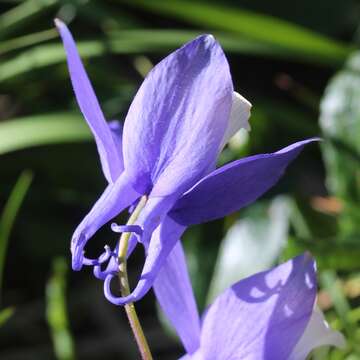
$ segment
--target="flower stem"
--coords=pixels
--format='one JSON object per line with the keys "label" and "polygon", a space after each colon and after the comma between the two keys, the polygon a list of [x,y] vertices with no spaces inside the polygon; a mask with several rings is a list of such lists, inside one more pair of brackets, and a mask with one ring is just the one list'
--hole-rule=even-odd
{"label": "flower stem", "polygon": [[[138,317],[133,303],[129,303],[125,305],[125,310],[133,333],[142,358],[144,360],[151,360],[153,359],[146,339]],[[130,289],[127,271],[127,254],[129,239],[132,233],[128,232],[125,232],[120,236],[118,257],[119,267],[119,272],[118,274],[121,292],[122,296],[126,296],[130,294]],[[144,195],[140,200],[137,206],[131,215],[126,225],[133,225],[137,219],[141,211],[144,207],[148,198]]]}

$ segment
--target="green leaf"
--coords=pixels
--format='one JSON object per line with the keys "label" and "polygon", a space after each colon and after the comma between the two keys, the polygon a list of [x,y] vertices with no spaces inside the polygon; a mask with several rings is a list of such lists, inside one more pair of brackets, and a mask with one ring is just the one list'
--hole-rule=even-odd
{"label": "green leaf", "polygon": [[[108,37],[106,41],[93,40],[89,41],[77,41],[77,46],[80,54],[83,59],[100,56],[108,52],[119,54],[136,54],[160,52],[167,52],[173,50],[199,35],[200,31],[172,30],[141,29],[143,30],[134,30],[112,31],[107,33]],[[48,66],[65,62],[66,56],[62,45],[59,39],[57,44],[38,45],[31,49],[25,51],[14,57],[0,63],[0,81],[5,81],[28,72]],[[245,38],[241,39],[233,35],[222,32],[214,32],[218,39],[226,50],[243,53],[258,54],[269,56],[287,57],[287,53],[282,51],[277,51],[268,45],[255,42]],[[13,46],[20,46],[16,43],[5,43],[0,46],[0,50],[5,47],[5,51]]]}
{"label": "green leaf", "polygon": [[0,122],[0,154],[33,146],[57,143],[81,141],[89,141],[92,137],[90,131],[86,123],[81,116],[71,113],[52,113],[15,119],[10,121]]}
{"label": "green leaf", "polygon": [[238,35],[240,39],[243,37],[270,45],[278,51],[288,52],[288,56],[298,60],[310,60],[316,62],[330,64],[338,64],[344,61],[350,50],[348,46],[321,35],[302,27],[274,17],[228,6],[215,5],[209,3],[184,0],[159,1],[136,0],[122,0],[132,6],[137,6],[159,14],[176,17],[182,21],[186,21],[208,29],[214,29],[225,30]]}
{"label": "green leaf", "polygon": [[0,45],[0,55],[4,55],[8,52],[20,49],[29,46],[33,46],[39,43],[58,37],[58,33],[55,29],[47,30],[23,36],[6,41],[3,41]]}
{"label": "green leaf", "polygon": [[[59,39],[59,44],[53,44],[39,45],[16,56],[7,61],[2,62],[0,65],[0,81],[4,81],[29,71],[32,71],[47,66],[65,62],[66,59],[64,50]],[[87,42],[79,42],[77,43],[80,54],[84,58],[101,55],[105,50],[105,44],[94,41],[89,41]]]}
{"label": "green leaf", "polygon": [[317,264],[320,270],[325,269],[331,269],[345,271],[355,271],[359,269],[360,247],[357,243],[352,243],[348,240],[343,240],[344,244],[339,245],[337,239],[321,239],[312,237],[306,240],[297,238],[290,237],[288,245],[282,256],[282,259],[286,260],[299,254],[305,251],[310,251],[314,256],[316,258]]}
{"label": "green leaf", "polygon": [[[118,53],[133,53],[146,52],[171,51],[198,36],[203,32],[199,31],[178,29],[137,29],[135,30],[126,30],[110,32],[108,34],[114,51]],[[271,56],[275,54],[279,56],[286,55],[280,51],[276,52],[271,46],[249,40],[245,38],[238,38],[237,36],[221,31],[215,31],[214,34],[221,43],[225,50],[240,53],[255,54],[259,54]]]}
{"label": "green leaf", "polygon": [[211,303],[215,297],[227,288],[238,281],[260,271],[266,270],[274,264],[284,246],[285,246],[288,236],[289,218],[290,203],[288,198],[283,197],[278,197],[271,202],[269,206],[265,206],[264,202],[258,203],[250,208],[243,216],[230,227],[221,245],[217,261],[208,296],[208,303]]}
{"label": "green leaf", "polygon": [[4,325],[14,313],[14,311],[15,311],[13,307],[8,307],[0,311],[0,327]]}
{"label": "green leaf", "polygon": [[75,359],[75,354],[74,345],[71,333],[70,334],[65,295],[66,291],[66,277],[68,265],[63,258],[57,258],[53,263],[53,273],[47,284],[46,291],[46,315],[48,324],[51,332],[55,353],[58,360],[70,360]]}
{"label": "green leaf", "polygon": [[24,171],[20,176],[13,189],[2,211],[0,219],[0,291],[1,291],[3,275],[5,260],[9,237],[17,215],[32,181],[32,173],[28,171]]}
{"label": "green leaf", "polygon": [[323,133],[330,141],[323,144],[324,159],[327,166],[328,180],[328,184],[331,191],[342,199],[350,199],[354,197],[360,200],[360,174],[359,170],[360,148],[360,105],[359,101],[360,95],[360,52],[354,54],[349,60],[346,65],[330,82],[326,90],[321,103],[321,110],[320,123]]}
{"label": "green leaf", "polygon": [[23,2],[15,7],[4,13],[0,17],[0,38],[2,38],[20,27],[23,23],[27,22],[34,17],[42,13],[50,7],[56,4],[57,0],[28,0]]}
{"label": "green leaf", "polygon": [[354,221],[349,220],[348,224],[349,226],[348,231],[359,223],[360,217],[358,213],[358,206],[360,199],[360,104],[360,51],[351,56],[345,66],[330,82],[321,103],[321,110],[320,123],[323,133],[327,140],[322,145],[322,149],[327,172],[327,183],[330,191],[344,202],[346,215]]}

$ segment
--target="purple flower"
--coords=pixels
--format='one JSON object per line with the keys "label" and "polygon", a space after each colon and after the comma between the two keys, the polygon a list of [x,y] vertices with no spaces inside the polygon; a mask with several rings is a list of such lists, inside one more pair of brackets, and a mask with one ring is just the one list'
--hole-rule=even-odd
{"label": "purple flower", "polygon": [[222,360],[226,359],[257,360],[305,360],[312,349],[324,345],[332,345],[343,347],[345,343],[342,335],[329,328],[320,310],[314,307],[316,296],[316,273],[314,259],[308,254],[304,254],[268,271],[259,273],[238,282],[219,296],[207,310],[200,321],[187,271],[184,255],[179,242],[173,250],[159,274],[154,285],[155,293],[162,308],[176,330],[187,352],[181,360]]}
{"label": "purple flower", "polygon": [[[152,69],[137,92],[126,117],[122,134],[121,127],[106,121],[81,61],[71,34],[65,25],[57,19],[56,24],[64,44],[72,83],[78,104],[95,137],[102,167],[108,186],[75,231],[71,242],[72,264],[74,270],[80,270],[83,265],[93,265],[96,277],[104,280],[105,295],[113,303],[119,305],[140,299],[151,287],[163,263],[188,226],[225,216],[254,201],[277,182],[287,166],[312,139],[299,142],[274,153],[257,155],[235,161],[215,170],[217,158],[229,138],[242,127],[247,128],[251,104],[234,91],[228,64],[221,47],[211,35],[203,35],[188,43],[168,56]],[[145,194],[148,201],[133,226],[112,226],[115,232],[133,232],[128,249],[128,257],[138,242],[143,244],[146,254],[145,264],[139,282],[128,297],[114,297],[110,290],[110,281],[118,272],[117,245],[113,251],[109,247],[96,259],[88,259],[84,253],[85,245],[98,229],[128,207],[132,208]],[[104,269],[102,264],[109,260],[108,264]]]}

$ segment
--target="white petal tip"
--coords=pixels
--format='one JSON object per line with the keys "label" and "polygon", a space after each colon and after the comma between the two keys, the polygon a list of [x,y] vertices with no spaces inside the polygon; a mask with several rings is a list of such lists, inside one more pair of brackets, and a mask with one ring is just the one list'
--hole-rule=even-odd
{"label": "white petal tip", "polygon": [[215,43],[216,41],[215,37],[211,34],[203,34],[205,35],[200,35],[200,37],[199,37],[205,44],[210,45]]}
{"label": "white petal tip", "polygon": [[65,25],[60,19],[56,18],[54,20],[55,26],[59,29],[62,27],[66,26]]}
{"label": "white petal tip", "polygon": [[346,348],[346,341],[343,335],[339,332],[331,329],[329,325],[326,321],[324,315],[320,309],[316,306],[313,312],[309,322],[300,340],[295,347],[289,359],[292,360],[296,360],[305,359],[312,350],[324,346],[334,346],[340,348]]}
{"label": "white petal tip", "polygon": [[238,126],[239,128],[243,128],[248,131],[251,129],[250,125],[248,121],[250,116],[250,112],[252,107],[252,105],[248,100],[238,93],[237,92],[233,92],[233,104],[232,108],[231,117],[235,117],[238,118],[237,123],[238,121]]}
{"label": "white petal tip", "polygon": [[236,101],[240,103],[246,108],[250,111],[252,107],[252,104],[244,97],[240,94],[234,91],[233,94],[233,101]]}

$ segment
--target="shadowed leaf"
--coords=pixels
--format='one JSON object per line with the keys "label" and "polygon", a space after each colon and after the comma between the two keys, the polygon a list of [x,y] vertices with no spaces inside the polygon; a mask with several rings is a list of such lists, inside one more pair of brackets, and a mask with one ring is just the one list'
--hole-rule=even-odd
{"label": "shadowed leaf", "polygon": [[82,117],[72,113],[52,113],[15,119],[0,123],[0,154],[33,146],[57,143],[81,141],[89,141],[92,137],[90,131]]}

